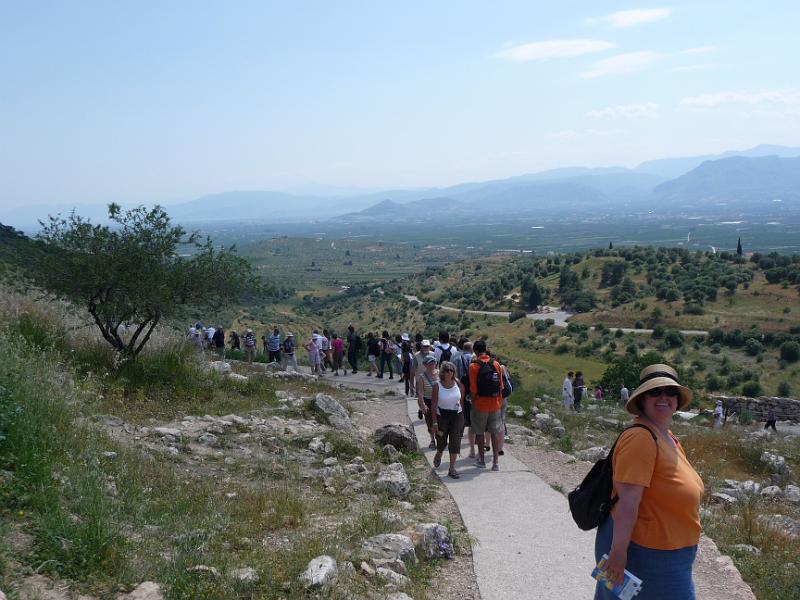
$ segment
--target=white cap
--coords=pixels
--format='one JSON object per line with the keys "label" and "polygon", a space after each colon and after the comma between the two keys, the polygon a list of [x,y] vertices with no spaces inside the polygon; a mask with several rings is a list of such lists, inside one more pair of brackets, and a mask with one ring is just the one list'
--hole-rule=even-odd
{"label": "white cap", "polygon": [[426,339],[423,339],[421,343],[421,346],[431,346],[431,344],[430,340]]}
{"label": "white cap", "polygon": [[407,333],[403,333],[401,336],[402,341],[409,341],[409,334]]}

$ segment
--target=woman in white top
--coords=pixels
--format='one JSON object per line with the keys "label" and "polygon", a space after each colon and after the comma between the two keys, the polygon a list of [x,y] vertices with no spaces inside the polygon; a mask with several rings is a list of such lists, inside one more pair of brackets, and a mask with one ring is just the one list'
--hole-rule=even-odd
{"label": "woman in white top", "polygon": [[456,459],[460,450],[462,433],[464,426],[464,387],[456,377],[456,366],[451,362],[445,361],[440,364],[439,373],[439,381],[434,383],[432,390],[431,412],[432,418],[432,432],[436,435],[437,451],[433,461],[434,467],[439,467],[444,449],[448,447],[450,458],[450,464],[448,475],[457,480],[460,476],[455,468]]}

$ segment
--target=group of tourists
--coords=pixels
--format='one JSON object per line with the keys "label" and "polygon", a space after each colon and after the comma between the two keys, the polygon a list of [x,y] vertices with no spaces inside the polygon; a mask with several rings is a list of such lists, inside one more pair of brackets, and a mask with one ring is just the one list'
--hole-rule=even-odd
{"label": "group of tourists", "polygon": [[[673,415],[691,402],[691,391],[679,383],[676,371],[668,365],[656,364],[642,369],[639,386],[631,393],[623,385],[619,396],[634,422],[620,434],[610,453],[613,489],[610,514],[596,530],[595,554],[598,561],[607,555],[604,565],[607,580],[621,583],[626,569],[645,581],[640,597],[694,599],[691,573],[700,533],[699,509],[704,490],[703,482],[688,461],[680,442],[670,430]],[[369,376],[394,378],[396,372],[408,395],[417,397],[420,419],[424,419],[430,436],[430,448],[435,448],[434,467],[439,468],[447,451],[450,478],[460,479],[456,466],[464,433],[468,427],[469,454],[478,468],[487,468],[487,451],[492,450],[491,470],[499,472],[499,457],[503,455],[505,412],[512,386],[508,371],[488,349],[485,339],[472,342],[463,336],[452,344],[450,334],[443,330],[434,341],[417,334],[413,339],[407,334],[367,333],[365,343],[351,325],[343,338],[327,330],[314,329],[304,345],[312,372],[321,376],[328,370],[345,375],[349,374],[343,362],[345,355],[352,375],[358,372],[359,357],[366,349]],[[261,339],[267,360],[297,371],[296,346],[292,332],[282,335],[277,326]],[[189,338],[202,350],[225,351],[225,331],[220,327],[203,327],[199,322],[189,328]],[[566,407],[579,412],[588,392],[582,372],[569,371],[563,383],[563,402]],[[233,330],[229,337],[231,349],[244,351],[249,362],[256,358],[255,332],[248,327],[241,337]],[[598,582],[595,599],[615,598],[604,582]],[[719,403],[714,414],[717,427],[722,413]],[[603,399],[598,386],[594,399]]]}
{"label": "group of tourists", "polygon": [[[577,372],[569,371],[564,380],[562,386],[562,398],[564,407],[572,410],[576,412],[581,412],[581,403],[589,397],[589,392],[582,371]],[[625,405],[629,398],[629,389],[623,384],[620,390],[619,395],[621,403]],[[604,396],[603,390],[598,383],[594,388],[593,396],[595,401],[599,402],[603,400]]]}

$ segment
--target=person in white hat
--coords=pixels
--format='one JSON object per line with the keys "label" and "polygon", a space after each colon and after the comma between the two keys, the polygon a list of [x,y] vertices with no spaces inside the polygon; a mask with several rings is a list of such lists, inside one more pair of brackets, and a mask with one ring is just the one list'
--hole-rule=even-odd
{"label": "person in white hat", "polygon": [[282,366],[285,371],[291,366],[294,371],[298,372],[296,354],[296,348],[293,333],[291,332],[287,332],[283,344]]}
{"label": "person in white hat", "polygon": [[247,328],[245,332],[244,336],[242,336],[242,340],[246,356],[247,362],[251,363],[255,360],[256,354],[256,340],[254,332],[251,328]]}
{"label": "person in white hat", "polygon": [[[613,582],[622,582],[625,568],[644,581],[639,598],[695,599],[692,570],[701,531],[699,510],[704,491],[703,481],[688,461],[681,444],[669,429],[675,412],[688,406],[692,397],[691,391],[679,383],[676,371],[666,364],[655,364],[642,369],[639,383],[626,404],[626,409],[635,416],[634,423],[638,427],[629,427],[620,435],[612,453],[613,481],[611,516],[598,527],[594,556],[598,562],[604,553],[608,555],[605,574]],[[615,598],[602,582],[598,582],[594,599],[609,600]]]}

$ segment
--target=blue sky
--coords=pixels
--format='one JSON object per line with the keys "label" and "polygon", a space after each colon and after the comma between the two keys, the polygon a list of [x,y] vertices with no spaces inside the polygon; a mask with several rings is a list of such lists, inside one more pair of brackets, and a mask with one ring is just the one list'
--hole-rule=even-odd
{"label": "blue sky", "polygon": [[612,2],[507,2],[157,2],[3,2],[0,6],[0,210],[31,203],[173,202],[219,191],[251,189],[288,189],[313,183],[366,188],[415,187],[497,178],[561,166],[631,166],[648,159],[746,148],[761,143],[800,145],[800,41],[800,2],[673,2],[637,5]]}

